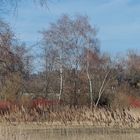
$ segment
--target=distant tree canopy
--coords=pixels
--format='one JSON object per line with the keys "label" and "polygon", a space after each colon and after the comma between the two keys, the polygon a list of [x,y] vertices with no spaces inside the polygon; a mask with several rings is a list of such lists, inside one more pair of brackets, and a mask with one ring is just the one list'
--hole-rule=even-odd
{"label": "distant tree canopy", "polygon": [[27,76],[28,74],[28,68],[29,68],[27,64],[29,60],[29,56],[27,52],[28,52],[25,45],[18,42],[18,41],[15,36],[15,35],[10,28],[9,25],[1,20],[0,21],[0,98],[6,98],[4,99],[11,98],[16,98],[17,95],[21,89],[23,85],[23,83],[22,83]]}
{"label": "distant tree canopy", "polygon": [[[119,62],[113,61],[112,57],[101,52],[96,28],[90,24],[87,16],[82,16],[80,15],[73,18],[67,15],[63,15],[55,22],[51,24],[48,29],[41,31],[42,39],[39,45],[40,47],[30,53],[26,46],[18,41],[14,33],[8,24],[0,19],[0,99],[17,99],[21,93],[31,93],[35,97],[41,96],[48,98],[63,100],[68,104],[72,106],[85,105],[95,106],[102,105],[110,105],[113,101],[115,106],[121,101],[121,96],[127,97],[123,94],[134,95],[137,93],[140,97],[140,54],[132,51],[128,53],[128,55],[124,57],[124,60],[120,60]],[[7,10],[11,13],[10,9],[15,10],[23,0],[0,0],[0,14]],[[37,53],[39,53],[39,63],[35,64],[34,67],[42,66],[40,71],[34,73],[37,68],[33,71],[32,66],[33,61],[31,57],[35,56],[35,62],[38,58]],[[32,2],[36,2],[38,5],[42,6],[47,4],[48,0],[32,0]]]}
{"label": "distant tree canopy", "polygon": [[[82,104],[87,101],[92,106],[94,103],[97,107],[98,104],[102,105],[106,105],[113,101],[112,98],[115,98],[115,93],[119,92],[119,88],[121,89],[125,85],[132,89],[137,87],[137,91],[140,83],[139,72],[140,74],[139,67],[140,60],[139,55],[131,52],[125,58],[125,64],[121,64],[122,62],[120,60],[118,67],[116,63],[112,59],[109,55],[104,54],[100,51],[99,42],[97,36],[97,32],[96,28],[91,26],[88,20],[88,17],[84,16],[76,16],[74,19],[67,15],[64,15],[58,19],[58,21],[51,24],[48,29],[42,32],[42,42],[44,50],[45,69],[43,72],[45,78],[44,82],[44,86],[46,90],[46,94],[50,93],[54,93],[61,98],[64,99],[72,105]],[[117,77],[123,78],[120,87]]]}
{"label": "distant tree canopy", "polygon": [[109,57],[101,54],[99,45],[99,41],[97,37],[97,31],[95,27],[90,24],[87,16],[77,16],[74,18],[72,18],[67,15],[63,15],[56,23],[51,24],[49,29],[42,32],[44,50],[44,54],[46,63],[45,67],[46,71],[45,71],[47,79],[47,86],[48,92],[57,92],[60,98],[65,98],[72,106],[72,104],[76,105],[81,102],[81,98],[85,95],[85,100],[90,100],[92,106],[94,101],[98,98],[100,88],[102,87],[100,94],[102,94],[108,86],[108,84],[103,84],[102,82],[107,80],[113,75],[108,76],[110,61]]}

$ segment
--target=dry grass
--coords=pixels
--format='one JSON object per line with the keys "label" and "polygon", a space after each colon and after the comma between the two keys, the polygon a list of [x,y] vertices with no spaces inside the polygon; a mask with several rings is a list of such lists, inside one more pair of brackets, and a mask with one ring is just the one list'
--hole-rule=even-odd
{"label": "dry grass", "polygon": [[96,110],[94,109],[92,110],[86,107],[76,108],[62,107],[58,110],[52,111],[42,111],[41,114],[34,110],[31,111],[27,113],[26,109],[22,108],[23,109],[19,110],[18,109],[13,112],[9,113],[5,113],[5,114],[0,116],[0,121],[3,125],[4,123],[9,124],[19,124],[23,123],[27,124],[30,123],[39,124],[47,126],[55,126],[53,127],[62,126],[79,126],[83,127],[88,126],[93,126],[117,128],[139,128],[140,126],[140,110],[138,109],[115,109],[117,110],[112,109],[98,108]]}
{"label": "dry grass", "polygon": [[140,130],[137,128],[140,128],[140,111],[137,109],[130,109],[114,110],[110,109],[98,108],[96,110],[92,110],[86,107],[78,108],[77,109],[73,108],[64,107],[60,109],[55,111],[44,112],[40,114],[34,110],[30,114],[25,111],[24,108],[20,110],[15,110],[15,112],[8,114],[1,115],[0,120],[1,121],[0,128],[0,140],[47,140],[45,139],[54,140],[110,140],[140,140]]}

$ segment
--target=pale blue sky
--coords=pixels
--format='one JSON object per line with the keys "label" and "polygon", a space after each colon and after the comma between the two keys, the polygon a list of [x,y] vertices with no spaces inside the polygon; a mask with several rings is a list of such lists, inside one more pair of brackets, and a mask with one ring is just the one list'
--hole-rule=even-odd
{"label": "pale blue sky", "polygon": [[33,44],[40,39],[41,35],[37,32],[43,29],[47,29],[50,22],[54,22],[63,14],[70,14],[68,15],[73,16],[76,14],[86,15],[89,16],[90,23],[95,26],[99,29],[98,37],[101,43],[101,49],[105,50],[112,54],[115,54],[119,52],[123,52],[129,49],[135,49],[140,52],[140,0],[50,0],[48,3],[48,8],[44,7],[40,7],[32,4],[30,0],[26,3],[23,1],[19,6],[18,10],[17,15],[6,15],[6,21],[10,23],[13,29],[21,41],[25,41],[28,44]]}

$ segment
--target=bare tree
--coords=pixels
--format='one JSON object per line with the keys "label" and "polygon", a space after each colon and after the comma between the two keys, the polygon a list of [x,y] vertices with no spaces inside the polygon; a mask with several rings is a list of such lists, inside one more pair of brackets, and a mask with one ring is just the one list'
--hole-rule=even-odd
{"label": "bare tree", "polygon": [[[7,24],[2,21],[0,21],[0,66],[1,64],[0,71],[1,91],[1,95],[6,97],[8,93],[10,97],[11,95],[16,96],[12,98],[16,98],[17,97],[19,92],[22,90],[23,80],[29,71],[29,55],[27,55],[27,51],[25,47],[19,43],[18,42],[14,34],[11,30],[8,24]],[[12,87],[12,91],[10,91],[11,89]],[[28,65],[27,63],[28,60]]]}
{"label": "bare tree", "polygon": [[102,82],[101,86],[99,90],[97,102],[96,101],[95,107],[97,107],[101,98],[102,95],[105,89],[107,81],[107,79],[109,75],[110,71],[108,71],[105,75],[105,76]]}
{"label": "bare tree", "polygon": [[45,43],[45,47],[48,47],[55,51],[55,61],[56,69],[59,68],[60,81],[59,92],[59,98],[60,100],[64,89],[64,87],[63,86],[67,84],[65,83],[64,85],[64,74],[66,69],[69,69],[73,74],[74,75],[73,79],[74,87],[71,89],[75,90],[73,92],[74,96],[73,98],[75,103],[73,104],[77,104],[77,95],[80,90],[78,87],[78,82],[79,76],[81,69],[81,61],[82,63],[81,57],[85,48],[95,49],[97,47],[96,30],[95,28],[92,28],[88,21],[88,18],[83,16],[78,16],[74,19],[70,19],[68,16],[64,15],[56,22],[58,23],[51,24],[50,29],[46,31],[43,31],[43,39]]}
{"label": "bare tree", "polygon": [[[3,13],[7,12],[8,11],[12,12],[10,11],[12,10],[17,11],[15,10],[19,7],[17,6],[24,0],[1,0],[0,3],[0,7],[1,5],[0,10],[0,14]],[[48,0],[32,0],[33,2],[39,4],[41,6],[47,6]]]}
{"label": "bare tree", "polygon": [[140,82],[140,57],[139,53],[136,52],[131,50],[130,52],[129,50],[126,61],[127,73],[127,81],[130,86],[137,88],[139,87],[138,85]]}
{"label": "bare tree", "polygon": [[86,54],[84,61],[85,59],[85,67],[88,80],[89,84],[89,88],[90,100],[90,105],[92,109],[93,105],[93,95],[94,97],[93,92],[93,86],[94,86],[93,84],[96,72],[95,67],[96,64],[101,62],[100,61],[99,55],[97,49],[93,50],[95,51],[88,49],[85,50],[85,56]]}
{"label": "bare tree", "polygon": [[[23,0],[1,0],[0,3],[3,7],[4,6],[8,4],[12,6],[13,7],[17,7],[18,6],[18,2],[19,3]],[[35,2],[39,3],[41,6],[46,5],[48,0],[32,0]]]}

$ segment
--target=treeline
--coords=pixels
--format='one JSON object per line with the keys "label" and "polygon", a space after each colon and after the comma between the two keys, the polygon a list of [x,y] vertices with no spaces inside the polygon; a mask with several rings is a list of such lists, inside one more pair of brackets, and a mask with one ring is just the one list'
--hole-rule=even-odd
{"label": "treeline", "polygon": [[[140,97],[140,54],[133,51],[129,51],[126,56],[119,58],[112,58],[109,54],[101,52],[100,47],[100,43],[97,37],[97,28],[91,26],[86,16],[77,16],[73,19],[66,15],[61,16],[57,22],[51,24],[48,29],[41,31],[42,39],[39,45],[41,47],[34,50],[38,51],[39,48],[41,53],[40,52],[39,58],[30,52],[30,48],[25,45],[20,43],[8,24],[0,20],[0,96],[1,100],[24,101],[33,98],[41,97],[53,100],[62,100],[64,104],[72,106],[79,106],[83,105],[92,106],[122,106],[128,103],[127,97],[132,96]],[[37,59],[41,60],[36,64],[32,63]],[[42,69],[38,71],[39,66],[42,65]]]}

